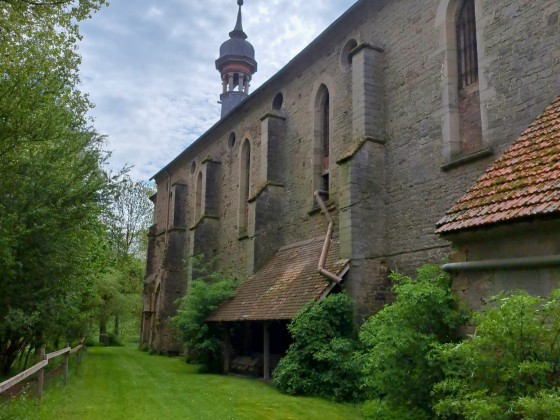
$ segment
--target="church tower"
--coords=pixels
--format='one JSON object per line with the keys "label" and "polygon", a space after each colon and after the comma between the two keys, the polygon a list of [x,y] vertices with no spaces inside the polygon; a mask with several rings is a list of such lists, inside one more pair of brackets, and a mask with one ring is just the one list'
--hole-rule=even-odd
{"label": "church tower", "polygon": [[237,0],[239,8],[236,25],[233,31],[229,33],[230,39],[223,43],[220,48],[220,56],[216,61],[216,68],[220,72],[222,80],[223,91],[220,97],[222,105],[221,118],[226,115],[246,97],[248,96],[250,83],[252,76],[257,70],[257,63],[254,58],[255,54],[254,47],[246,40],[247,36],[243,30],[241,7],[243,4],[243,0]]}

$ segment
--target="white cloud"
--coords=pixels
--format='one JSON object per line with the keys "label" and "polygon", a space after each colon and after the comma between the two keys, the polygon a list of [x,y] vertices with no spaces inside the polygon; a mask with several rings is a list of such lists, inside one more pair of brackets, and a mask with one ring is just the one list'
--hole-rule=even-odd
{"label": "white cloud", "polygon": [[[214,66],[220,44],[227,39],[235,24],[237,6],[234,0],[210,0],[199,2],[176,0],[160,0],[156,5],[150,0],[135,0],[135,8],[117,0],[82,26],[84,40],[81,44],[83,89],[97,106],[91,113],[96,118],[95,129],[109,137],[108,148],[114,151],[109,164],[116,170],[125,164],[134,165],[132,176],[141,179],[148,179],[215,123],[219,117],[220,78]],[[300,1],[270,0],[265,2],[246,1],[243,10],[243,24],[250,41],[255,47],[259,69],[252,83],[253,90],[273,75],[356,0],[339,0],[326,2],[316,0]]]}

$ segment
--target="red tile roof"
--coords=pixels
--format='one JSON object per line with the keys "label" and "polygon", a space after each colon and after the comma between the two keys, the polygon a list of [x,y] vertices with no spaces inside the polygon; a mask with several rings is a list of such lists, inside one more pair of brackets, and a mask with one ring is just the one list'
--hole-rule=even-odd
{"label": "red tile roof", "polygon": [[560,212],[560,97],[558,97],[487,171],[467,193],[447,213],[437,224],[436,233],[444,234],[466,229],[502,222],[507,222],[527,217],[545,215]]}
{"label": "red tile roof", "polygon": [[[331,281],[319,274],[317,268],[324,240],[322,237],[295,244],[282,248],[254,275],[239,286],[234,297],[230,300],[223,303],[217,309],[207,320],[217,322],[273,320],[288,320],[293,318],[307,303],[319,300],[322,296],[330,291],[334,285]],[[326,263],[326,269],[338,275],[347,269],[348,260],[339,260],[339,242],[332,240]]]}

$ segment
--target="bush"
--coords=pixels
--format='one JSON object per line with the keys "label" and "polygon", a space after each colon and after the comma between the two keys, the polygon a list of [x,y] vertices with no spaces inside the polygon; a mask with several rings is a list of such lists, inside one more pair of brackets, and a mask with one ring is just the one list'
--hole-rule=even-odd
{"label": "bush", "polygon": [[366,407],[364,414],[373,418],[401,418],[387,414],[381,417],[379,413],[396,413],[405,412],[414,413],[414,419],[431,416],[431,394],[432,386],[443,378],[443,370],[437,364],[431,363],[430,352],[441,343],[446,343],[456,339],[456,329],[465,318],[463,312],[456,310],[456,302],[450,290],[451,280],[438,266],[426,265],[418,270],[416,279],[394,273],[390,275],[395,284],[394,289],[396,300],[369,319],[361,328],[360,339],[363,349],[360,357],[366,398],[372,400]]}
{"label": "bush", "polygon": [[441,347],[435,359],[445,368],[446,377],[434,387],[434,394],[439,400],[435,406],[436,412],[442,416],[459,416],[467,418],[485,418],[496,417],[503,418],[560,419],[560,292],[556,291],[546,300],[530,296],[525,292],[518,292],[509,296],[502,295],[495,299],[495,305],[475,314],[476,331],[473,337],[459,344],[449,344]]}
{"label": "bush", "polygon": [[239,281],[230,275],[210,271],[206,266],[198,261],[192,263],[199,265],[198,270],[202,277],[193,280],[186,295],[178,300],[179,306],[176,316],[171,319],[171,326],[186,345],[187,353],[187,361],[202,364],[202,371],[213,372],[220,372],[223,368],[223,343],[224,331],[223,326],[213,323],[205,323],[206,319],[218,306],[221,302],[233,296]]}
{"label": "bush", "polygon": [[329,296],[320,302],[307,305],[291,322],[288,327],[293,339],[286,356],[282,359],[273,373],[274,384],[282,392],[289,394],[312,395],[338,401],[356,400],[357,396],[359,380],[359,369],[354,354],[356,347],[356,341],[353,337],[353,309],[351,299],[345,294],[337,294]]}

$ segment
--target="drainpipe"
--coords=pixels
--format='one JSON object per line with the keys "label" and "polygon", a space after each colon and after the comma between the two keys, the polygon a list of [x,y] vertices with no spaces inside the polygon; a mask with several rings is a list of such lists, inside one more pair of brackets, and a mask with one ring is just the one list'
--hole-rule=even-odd
{"label": "drainpipe", "polygon": [[474,261],[451,263],[446,264],[442,266],[443,270],[450,273],[462,271],[477,271],[501,269],[524,269],[550,267],[560,265],[560,255],[551,255],[549,256],[538,256],[500,259],[481,261]]}
{"label": "drainpipe", "polygon": [[328,254],[330,243],[332,237],[334,225],[334,221],[332,217],[331,217],[321,196],[321,194],[327,194],[323,191],[318,190],[314,192],[314,196],[322,212],[325,216],[329,223],[325,240],[322,250],[318,266],[318,272],[325,277],[330,280],[340,285],[342,278],[332,273],[325,269],[326,259]]}

